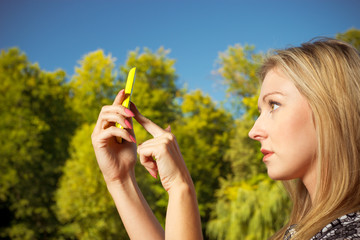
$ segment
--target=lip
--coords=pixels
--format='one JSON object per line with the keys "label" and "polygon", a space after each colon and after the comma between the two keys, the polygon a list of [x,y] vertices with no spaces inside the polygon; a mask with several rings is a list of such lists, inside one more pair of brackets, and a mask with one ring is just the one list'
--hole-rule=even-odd
{"label": "lip", "polygon": [[261,151],[263,154],[264,155],[263,160],[265,162],[275,153],[269,150],[263,149],[261,149]]}

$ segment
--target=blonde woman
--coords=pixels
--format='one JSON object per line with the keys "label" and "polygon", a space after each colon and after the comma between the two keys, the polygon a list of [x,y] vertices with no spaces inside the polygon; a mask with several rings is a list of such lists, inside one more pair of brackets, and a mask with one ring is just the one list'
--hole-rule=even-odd
{"label": "blonde woman", "polygon": [[267,167],[268,174],[272,179],[283,180],[293,202],[293,207],[289,223],[272,238],[275,239],[360,239],[360,80],[360,59],[359,54],[352,46],[336,40],[327,39],[304,44],[300,47],[296,47],[278,51],[267,59],[261,69],[260,74],[262,81],[261,93],[258,102],[260,115],[249,134],[251,138],[260,141],[264,156],[263,160]]}
{"label": "blonde woman", "polygon": [[[249,134],[251,138],[260,142],[269,177],[276,180],[282,180],[293,202],[293,208],[289,222],[272,239],[360,239],[360,60],[359,53],[350,45],[336,40],[326,39],[296,47],[278,51],[266,60],[260,72],[262,86],[258,104],[260,115]],[[200,220],[194,187],[174,136],[169,129],[162,129],[140,114],[133,103],[130,111],[120,105],[125,96],[121,90],[112,105],[103,107],[92,136],[92,140],[99,166],[128,233],[131,239],[202,239]],[[168,191],[169,197],[165,232],[157,221],[137,186],[134,173],[134,166],[136,159],[136,151],[140,156],[140,161],[153,176],[159,175],[164,188]],[[130,117],[134,118],[155,137],[137,147]],[[122,144],[116,143],[115,136],[128,140]],[[115,121],[128,128],[122,129],[114,127]]]}

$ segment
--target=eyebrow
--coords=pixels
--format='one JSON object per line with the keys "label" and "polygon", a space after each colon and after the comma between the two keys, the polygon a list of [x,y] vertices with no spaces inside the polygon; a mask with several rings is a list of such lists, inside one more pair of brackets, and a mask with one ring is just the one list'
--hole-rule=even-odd
{"label": "eyebrow", "polygon": [[274,92],[270,92],[264,95],[262,99],[263,102],[265,102],[265,100],[268,96],[272,95],[277,94],[284,96],[284,94],[278,91],[272,91]]}
{"label": "eyebrow", "polygon": [[[268,96],[278,94],[284,96],[285,96],[282,92],[276,91],[272,91],[274,92],[270,92],[264,95],[262,99],[262,102],[265,102],[265,100]],[[261,109],[258,105],[258,111],[261,112]]]}

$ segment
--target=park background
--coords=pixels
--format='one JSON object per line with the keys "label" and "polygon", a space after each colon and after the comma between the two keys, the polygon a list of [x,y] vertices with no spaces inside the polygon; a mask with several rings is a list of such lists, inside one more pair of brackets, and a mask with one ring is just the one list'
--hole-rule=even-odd
{"label": "park background", "polygon": [[[360,49],[360,3],[356,1],[162,1],[16,1],[2,0],[0,6],[0,239],[128,239],[97,165],[93,151],[90,136],[101,107],[112,102],[117,92],[123,88],[127,72],[134,65],[137,69],[133,99],[142,113],[164,128],[170,124],[195,183],[205,239],[266,239],[285,223],[291,205],[280,183],[271,181],[267,176],[258,144],[246,136],[257,116],[257,97],[259,84],[256,72],[264,56],[272,49],[298,45],[317,36],[334,37],[350,42]],[[141,189],[160,222],[164,224],[167,196],[158,180],[154,179],[138,164],[136,174]],[[138,144],[151,137],[135,123],[135,128]]]}

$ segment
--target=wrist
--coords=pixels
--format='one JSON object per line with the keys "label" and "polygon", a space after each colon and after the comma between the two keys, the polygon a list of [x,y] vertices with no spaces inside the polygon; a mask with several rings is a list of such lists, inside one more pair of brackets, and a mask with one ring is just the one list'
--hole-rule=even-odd
{"label": "wrist", "polygon": [[133,186],[136,181],[134,171],[130,171],[126,176],[116,179],[105,179],[105,182],[109,192],[112,194],[115,191],[125,191],[131,186]]}
{"label": "wrist", "polygon": [[182,194],[195,194],[195,188],[192,180],[189,176],[188,178],[184,178],[178,179],[172,184],[171,188],[169,188],[167,192],[168,192],[169,196],[173,195]]}

